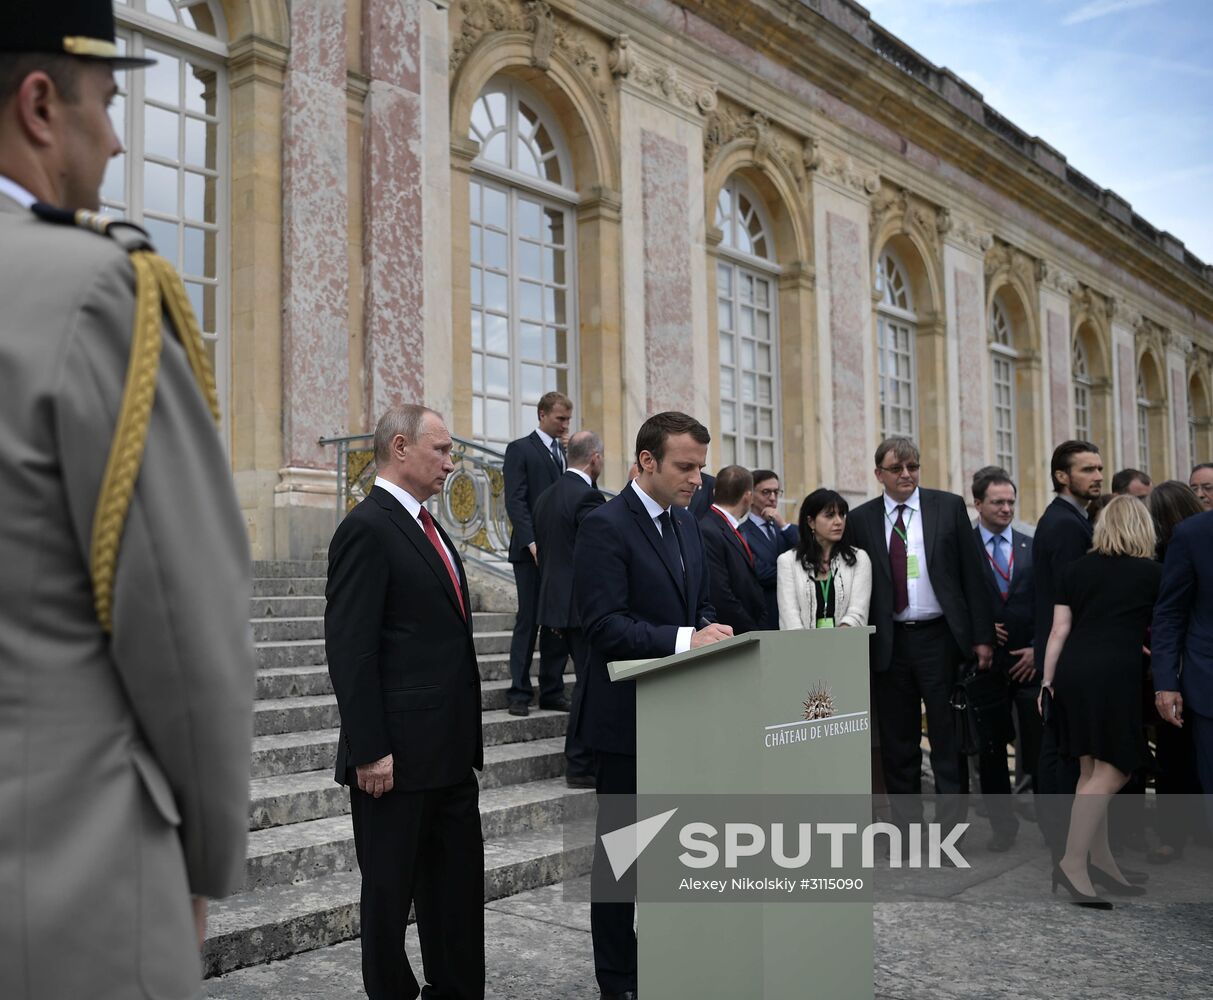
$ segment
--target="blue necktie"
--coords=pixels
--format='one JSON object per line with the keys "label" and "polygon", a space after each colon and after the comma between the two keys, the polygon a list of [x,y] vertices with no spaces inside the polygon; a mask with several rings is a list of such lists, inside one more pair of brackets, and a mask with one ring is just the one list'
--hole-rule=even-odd
{"label": "blue necktie", "polygon": [[660,525],[663,545],[672,564],[678,568],[681,574],[685,579],[685,566],[682,559],[681,548],[676,529],[673,524],[672,517],[668,511],[663,511],[657,518]]}
{"label": "blue necktie", "polygon": [[558,469],[562,472],[564,471],[563,456],[561,447],[559,441],[553,438],[551,445],[551,452]]}
{"label": "blue necktie", "polygon": [[1008,595],[1011,575],[1009,562],[1004,548],[1005,540],[1002,536],[991,536],[991,542],[993,549],[993,561],[999,572],[999,579],[998,583],[1000,591],[1005,600]]}

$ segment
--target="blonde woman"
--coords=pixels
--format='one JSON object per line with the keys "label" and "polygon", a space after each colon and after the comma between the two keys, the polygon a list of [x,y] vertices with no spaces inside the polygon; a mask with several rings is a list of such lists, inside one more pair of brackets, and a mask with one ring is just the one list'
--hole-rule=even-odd
{"label": "blonde woman", "polygon": [[1091,552],[1063,569],[1057,588],[1053,623],[1046,647],[1041,698],[1052,697],[1062,754],[1079,761],[1080,775],[1072,809],[1065,854],[1053,871],[1053,890],[1060,883],[1080,905],[1106,909],[1112,905],[1095,894],[1095,885],[1114,895],[1138,895],[1145,890],[1127,883],[1108,847],[1107,812],[1110,799],[1127,781],[1131,773],[1149,760],[1142,730],[1143,649],[1161,579],[1161,567],[1154,559],[1155,529],[1145,504],[1130,496],[1115,496],[1103,509],[1095,528]]}
{"label": "blonde woman", "polygon": [[799,514],[799,542],[797,547],[781,554],[777,561],[777,595],[780,630],[855,626],[867,625],[872,582],[871,564],[866,553],[842,541],[849,506],[842,496],[832,490],[818,489],[805,498]]}

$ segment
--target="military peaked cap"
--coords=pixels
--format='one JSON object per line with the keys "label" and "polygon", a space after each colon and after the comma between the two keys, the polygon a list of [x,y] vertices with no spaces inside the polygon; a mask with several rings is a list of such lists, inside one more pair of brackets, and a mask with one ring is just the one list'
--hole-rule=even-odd
{"label": "military peaked cap", "polygon": [[43,53],[69,55],[107,62],[116,69],[143,67],[155,63],[153,59],[121,56],[117,47],[112,0],[0,0],[0,53]]}

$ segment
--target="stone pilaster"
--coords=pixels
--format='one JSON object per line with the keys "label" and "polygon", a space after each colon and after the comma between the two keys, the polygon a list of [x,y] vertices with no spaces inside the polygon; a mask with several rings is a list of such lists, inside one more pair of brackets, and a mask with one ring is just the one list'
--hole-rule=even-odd
{"label": "stone pilaster", "polygon": [[817,274],[823,277],[817,284],[816,311],[819,362],[816,389],[819,399],[821,445],[820,472],[822,483],[833,485],[853,503],[872,493],[872,460],[878,429],[870,260],[869,233],[869,199],[880,187],[875,171],[857,163],[847,154],[818,145],[810,170],[809,192],[812,205]]}
{"label": "stone pilaster", "polygon": [[1189,408],[1187,370],[1188,356],[1193,348],[1191,342],[1185,338],[1171,333],[1165,340],[1165,370],[1163,376],[1169,383],[1169,399],[1173,446],[1172,455],[1168,456],[1168,463],[1171,467],[1170,475],[1180,478],[1185,478],[1194,462],[1189,448],[1188,419]]}

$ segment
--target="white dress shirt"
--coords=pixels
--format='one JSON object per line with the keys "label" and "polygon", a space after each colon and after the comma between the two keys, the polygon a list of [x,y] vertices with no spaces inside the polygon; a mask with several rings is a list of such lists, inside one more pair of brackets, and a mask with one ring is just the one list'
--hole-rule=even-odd
{"label": "white dress shirt", "polygon": [[[424,534],[424,527],[421,523],[419,515],[422,504],[405,490],[393,483],[381,477],[376,477],[374,485],[383,488],[399,501],[404,508],[418,523]],[[458,576],[460,571],[459,566],[452,553],[439,533],[438,540],[442,546],[451,567]]]}
{"label": "white dress shirt", "polygon": [[587,473],[580,469],[570,467],[570,468],[565,471],[575,473],[583,479],[587,484],[593,488],[593,482],[591,478]]}
{"label": "white dress shirt", "polygon": [[[663,535],[661,523],[658,519],[661,514],[669,511],[669,507],[663,507],[650,497],[639,485],[637,480],[633,480],[630,484],[642,502],[646,511],[653,520],[653,524],[659,535]],[[678,629],[675,647],[673,653],[685,652],[691,648],[691,638],[695,630],[693,626],[683,626]]]}
{"label": "white dress shirt", "polygon": [[[1004,557],[1008,567],[1008,577],[1013,577],[1014,571],[1013,561],[1014,557],[1013,531],[1011,525],[1000,532],[991,532],[979,521],[978,525],[984,548],[994,566],[995,550],[992,539],[998,537],[1002,539],[1004,544]],[[1003,580],[999,579],[1000,590],[1004,584],[1009,588],[1011,580]],[[995,573],[997,579],[1000,574],[996,568]]]}
{"label": "white dress shirt", "polygon": [[[903,503],[906,509],[903,515],[907,535],[906,542],[907,562],[910,556],[917,556],[919,574],[917,578],[907,578],[909,604],[902,613],[893,615],[894,621],[921,621],[941,617],[943,612],[930,580],[927,563],[922,519],[920,491],[916,488],[912,495]],[[885,528],[885,538],[887,547],[893,534],[897,515],[898,502],[889,497],[886,492],[884,499],[886,521]]]}
{"label": "white dress shirt", "polygon": [[0,175],[0,193],[9,197],[26,209],[30,208],[37,200],[35,196],[22,186],[4,175]]}
{"label": "white dress shirt", "polygon": [[737,532],[740,521],[727,510],[714,503],[711,508],[716,511],[721,515],[725,517],[731,527]]}

